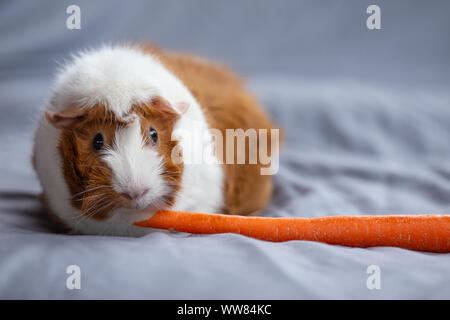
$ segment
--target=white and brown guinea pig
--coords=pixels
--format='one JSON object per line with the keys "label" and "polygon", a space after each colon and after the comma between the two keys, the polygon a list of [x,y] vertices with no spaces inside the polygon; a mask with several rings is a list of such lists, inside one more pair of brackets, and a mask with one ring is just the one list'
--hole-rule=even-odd
{"label": "white and brown guinea pig", "polygon": [[[151,230],[132,226],[133,222],[147,218],[160,209],[245,215],[263,210],[269,202],[272,190],[271,176],[260,174],[262,163],[248,164],[195,163],[191,161],[174,161],[171,156],[174,148],[178,148],[181,159],[194,158],[197,149],[188,147],[189,141],[182,135],[172,138],[173,131],[191,132],[199,126],[217,129],[225,133],[225,129],[274,129],[272,123],[238,77],[221,66],[190,55],[166,52],[151,46],[117,46],[107,47],[80,53],[60,71],[46,109],[38,123],[34,142],[33,163],[41,183],[48,212],[62,224],[76,233],[133,236],[144,235]],[[205,143],[213,141],[206,136]],[[210,147],[205,149],[217,155]]]}

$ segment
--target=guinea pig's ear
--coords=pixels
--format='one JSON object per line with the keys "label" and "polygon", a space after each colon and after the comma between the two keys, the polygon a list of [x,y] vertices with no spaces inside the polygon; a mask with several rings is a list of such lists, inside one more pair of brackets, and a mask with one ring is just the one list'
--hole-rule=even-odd
{"label": "guinea pig's ear", "polygon": [[59,128],[71,128],[83,120],[84,120],[87,114],[87,109],[79,107],[70,107],[62,111],[58,112],[45,111],[45,114],[47,119],[54,127]]}
{"label": "guinea pig's ear", "polygon": [[167,100],[160,96],[159,96],[152,98],[152,103],[154,107],[167,114],[170,115],[177,117],[183,114],[188,110],[189,106],[190,105],[186,102],[178,102],[173,105],[170,104]]}
{"label": "guinea pig's ear", "polygon": [[185,113],[189,108],[189,103],[187,102],[177,102],[174,106],[175,110],[181,115]]}

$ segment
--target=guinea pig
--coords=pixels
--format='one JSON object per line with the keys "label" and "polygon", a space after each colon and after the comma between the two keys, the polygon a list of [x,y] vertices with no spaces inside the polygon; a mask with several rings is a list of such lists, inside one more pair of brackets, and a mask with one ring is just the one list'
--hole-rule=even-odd
{"label": "guinea pig", "polygon": [[[168,52],[152,46],[108,46],[79,53],[59,71],[49,100],[38,121],[34,139],[33,164],[43,189],[44,200],[50,214],[74,233],[127,236],[142,236],[151,230],[133,226],[133,222],[149,218],[158,210],[171,210],[245,215],[261,211],[268,205],[272,191],[272,174],[262,174],[263,169],[273,169],[277,152],[277,129],[255,99],[246,89],[242,80],[223,66],[188,54]],[[240,160],[238,146],[219,141],[218,136],[239,140],[234,129],[243,132],[245,145]],[[265,162],[261,152],[263,143],[271,151]],[[203,127],[202,136],[192,138],[193,133]],[[193,161],[200,157],[219,161]],[[256,161],[251,153],[257,151]]]}

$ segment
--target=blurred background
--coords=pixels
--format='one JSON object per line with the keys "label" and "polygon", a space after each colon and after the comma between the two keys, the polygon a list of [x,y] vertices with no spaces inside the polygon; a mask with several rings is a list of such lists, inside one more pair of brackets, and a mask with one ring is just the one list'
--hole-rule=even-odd
{"label": "blurred background", "polygon": [[[0,4],[0,297],[27,298],[237,298],[445,298],[449,297],[449,255],[422,254],[393,248],[353,249],[296,241],[280,244],[263,243],[235,235],[179,238],[159,233],[139,239],[129,239],[55,235],[37,195],[42,191],[30,163],[34,122],[48,99],[55,71],[74,52],[106,43],[153,42],[167,49],[187,51],[228,65],[247,79],[249,88],[284,131],[286,139],[271,204],[262,216],[318,216],[344,214],[450,213],[450,0],[390,0],[238,0],[90,1],[86,0],[54,1],[2,0]],[[65,268],[75,261],[82,266],[89,289],[69,292],[65,288]],[[384,273],[383,291],[370,291],[365,287],[367,266],[379,262]],[[381,30],[368,30],[366,8],[373,3],[381,7]],[[81,30],[66,29],[67,6],[77,4],[81,10]]]}
{"label": "blurred background", "polygon": [[[75,50],[98,45],[102,42],[113,43],[124,41],[151,41],[169,49],[186,50],[222,61],[247,75],[267,73],[309,77],[331,76],[336,77],[354,77],[390,83],[406,82],[421,85],[447,84],[450,78],[449,66],[450,46],[448,35],[450,24],[448,17],[450,5],[446,0],[421,1],[311,0],[284,0],[278,1],[262,0],[222,1],[218,0],[158,1],[151,0],[113,1],[55,1],[43,0],[30,2],[31,1],[2,1],[0,5],[1,55],[0,67],[2,77],[24,75],[36,75],[49,77],[55,68],[55,61],[61,61]],[[366,28],[366,8],[371,4],[379,4],[382,14],[382,29],[373,31]],[[81,7],[81,30],[67,30],[66,25],[66,9],[71,3]]]}

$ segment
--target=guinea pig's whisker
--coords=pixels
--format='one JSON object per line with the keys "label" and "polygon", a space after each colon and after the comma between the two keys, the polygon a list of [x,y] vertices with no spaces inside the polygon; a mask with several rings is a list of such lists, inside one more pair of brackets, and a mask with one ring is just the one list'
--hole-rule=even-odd
{"label": "guinea pig's whisker", "polygon": [[89,199],[100,197],[106,195],[106,193],[100,193],[102,194],[97,194],[89,196],[83,196],[80,198],[74,199],[74,201],[83,201]]}
{"label": "guinea pig's whisker", "polygon": [[89,192],[100,189],[101,188],[111,188],[111,186],[105,185],[100,185],[95,187],[94,187],[83,191],[75,194],[71,196],[73,197],[70,198],[73,198],[83,194]]}
{"label": "guinea pig's whisker", "polygon": [[86,217],[81,220],[83,221],[97,214],[103,210],[107,208],[112,205],[112,202],[110,201],[108,202],[104,205],[100,207],[96,208],[96,210],[95,210],[88,215]]}
{"label": "guinea pig's whisker", "polygon": [[73,195],[72,196],[71,198],[74,198],[78,196],[86,193],[92,191],[99,189],[105,186],[99,186],[97,187],[91,188],[80,192]]}
{"label": "guinea pig's whisker", "polygon": [[100,206],[110,202],[106,199],[101,199],[101,200],[94,202],[87,210],[83,210],[82,214],[84,215],[88,215],[89,214],[93,211],[94,211]]}
{"label": "guinea pig's whisker", "polygon": [[80,214],[79,219],[76,223],[76,227],[81,223],[87,219],[91,217],[91,215],[87,216],[83,215],[81,215]]}
{"label": "guinea pig's whisker", "polygon": [[90,213],[87,215],[85,213],[85,218],[84,216],[83,221],[97,214],[97,213],[111,205],[112,204],[108,202],[108,203],[105,204],[99,207],[94,208],[94,210]]}
{"label": "guinea pig's whisker", "polygon": [[75,216],[68,218],[68,220],[74,220],[74,221],[84,218],[85,216],[83,212],[81,212]]}
{"label": "guinea pig's whisker", "polygon": [[[102,210],[106,209],[106,208],[112,204],[112,202],[110,201],[99,201],[92,206],[86,211],[85,211],[79,216],[80,220],[76,223],[77,226],[84,221],[85,221],[95,215]],[[99,208],[98,206],[101,204],[101,205]],[[103,203],[107,202],[106,203],[106,204]]]}
{"label": "guinea pig's whisker", "polygon": [[[69,218],[69,220],[77,220],[82,218],[86,216],[85,211],[83,211],[81,212],[75,216]],[[89,209],[90,210],[92,207],[89,208]]]}

